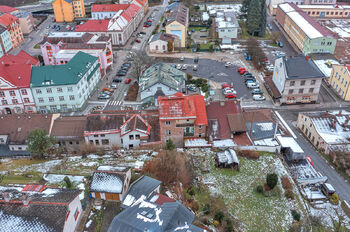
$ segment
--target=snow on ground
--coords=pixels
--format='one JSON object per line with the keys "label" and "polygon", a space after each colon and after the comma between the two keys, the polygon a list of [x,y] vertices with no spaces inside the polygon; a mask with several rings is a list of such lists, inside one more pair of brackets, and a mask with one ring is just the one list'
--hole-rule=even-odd
{"label": "snow on ground", "polygon": [[85,189],[85,184],[84,183],[80,183],[77,187],[79,190],[83,190],[82,191],[79,195],[79,199],[82,200],[84,199],[85,195],[84,191]]}
{"label": "snow on ground", "polygon": [[232,139],[228,139],[224,140],[221,140],[213,141],[213,147],[230,147],[237,146],[233,141]]}
{"label": "snow on ground", "polygon": [[93,221],[93,220],[90,219],[86,224],[85,227],[88,228],[89,228]]}
{"label": "snow on ground", "polygon": [[81,163],[82,166],[89,167],[98,166],[99,164],[99,162],[93,161],[89,162],[85,162]]}
{"label": "snow on ground", "polygon": [[86,157],[89,159],[97,159],[102,158],[100,156],[93,154],[91,154]]}
{"label": "snow on ground", "polygon": [[71,156],[73,157],[68,157],[67,160],[70,161],[79,161],[83,158],[80,156]]}
{"label": "snow on ground", "polygon": [[44,173],[46,173],[50,171],[54,168],[61,164],[62,162],[62,160],[52,160],[42,163],[29,165],[20,167],[20,168],[14,170],[12,171],[21,172],[34,171]]}
{"label": "snow on ground", "polygon": [[212,146],[208,143],[208,141],[204,139],[187,139],[185,142],[185,147],[208,147]]}
{"label": "snow on ground", "polygon": [[77,184],[83,182],[84,176],[75,176],[69,175],[51,174],[45,174],[43,177],[43,179],[47,181],[51,184],[62,182],[65,177],[68,176],[71,182],[73,182]]}
{"label": "snow on ground", "polygon": [[325,203],[315,205],[314,207],[310,207],[310,214],[313,216],[320,218],[320,219],[322,223],[323,224],[327,226],[333,227],[333,221],[334,219],[337,223],[339,220],[339,218],[343,218],[343,223],[350,231],[350,220],[346,215],[342,209],[340,205],[333,205],[329,202],[323,202]]}

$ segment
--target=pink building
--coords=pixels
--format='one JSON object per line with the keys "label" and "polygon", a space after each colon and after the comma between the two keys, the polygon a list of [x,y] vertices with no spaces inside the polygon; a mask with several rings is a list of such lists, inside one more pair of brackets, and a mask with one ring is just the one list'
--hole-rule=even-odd
{"label": "pink building", "polygon": [[32,65],[39,66],[39,61],[22,50],[17,56],[15,56],[8,54],[4,55],[0,60],[0,114],[24,113],[29,113],[36,112],[35,104],[30,87],[31,69]]}
{"label": "pink building", "polygon": [[100,64],[100,69],[102,78],[106,73],[107,69],[113,64],[113,57],[112,44],[111,39],[107,36],[102,36],[94,35],[89,33],[81,32],[54,32],[45,37],[44,38],[40,45],[43,58],[45,65],[55,65],[66,64],[74,55],[80,51],[97,57]]}

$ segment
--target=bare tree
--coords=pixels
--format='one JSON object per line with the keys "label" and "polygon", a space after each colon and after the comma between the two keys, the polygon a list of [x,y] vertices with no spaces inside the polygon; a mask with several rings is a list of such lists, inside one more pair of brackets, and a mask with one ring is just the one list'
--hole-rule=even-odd
{"label": "bare tree", "polygon": [[131,75],[137,79],[141,76],[144,70],[149,66],[154,63],[154,59],[151,57],[149,57],[145,51],[137,51],[131,54],[134,54],[132,55],[131,55],[134,61],[133,64],[131,72]]}

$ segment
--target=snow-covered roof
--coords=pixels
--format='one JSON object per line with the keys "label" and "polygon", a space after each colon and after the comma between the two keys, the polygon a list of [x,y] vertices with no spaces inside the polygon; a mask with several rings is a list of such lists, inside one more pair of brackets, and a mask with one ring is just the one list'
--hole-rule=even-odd
{"label": "snow-covered roof", "polygon": [[217,140],[213,141],[213,147],[232,147],[237,146],[232,139],[226,139],[224,140]]}
{"label": "snow-covered roof", "polygon": [[204,139],[200,138],[195,138],[197,139],[186,139],[185,142],[185,147],[211,147],[212,145],[208,143],[208,141]]}
{"label": "snow-covered roof", "polygon": [[285,4],[280,4],[278,5],[281,9],[283,11],[286,13],[292,12],[296,10],[289,4],[287,3],[283,3]]}
{"label": "snow-covered roof", "polygon": [[335,191],[334,187],[330,184],[328,183],[324,183],[324,184],[329,191],[331,192],[335,192]]}
{"label": "snow-covered roof", "polygon": [[217,153],[218,162],[221,163],[231,164],[234,163],[239,164],[239,161],[235,151],[231,149],[230,149],[220,152]]}
{"label": "snow-covered roof", "polygon": [[290,12],[286,14],[293,20],[291,21],[295,22],[298,26],[298,27],[302,29],[305,34],[311,39],[313,39],[323,37],[323,35],[306,20],[299,12],[293,11],[295,12]]}
{"label": "snow-covered roof", "polygon": [[[338,64],[340,63],[336,60],[332,59],[328,59],[324,60],[313,60],[313,61],[318,68],[325,76],[326,77],[330,77],[332,70],[332,66],[334,64]],[[332,65],[328,65],[329,64],[330,64]]]}
{"label": "snow-covered roof", "polygon": [[114,193],[122,193],[123,191],[124,179],[125,181],[124,175],[122,175],[118,173],[109,172],[97,171],[98,172],[94,172],[90,186],[90,191],[93,192]]}
{"label": "snow-covered roof", "polygon": [[298,153],[302,153],[304,152],[297,142],[295,140],[293,137],[282,137],[281,135],[277,135],[276,138],[276,139],[282,147],[287,148],[287,147],[291,148],[293,152]]}

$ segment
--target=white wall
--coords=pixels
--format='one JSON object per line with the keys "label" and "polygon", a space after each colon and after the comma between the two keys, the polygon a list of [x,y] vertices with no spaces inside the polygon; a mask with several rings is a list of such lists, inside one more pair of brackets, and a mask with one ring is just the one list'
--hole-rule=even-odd
{"label": "white wall", "polygon": [[7,143],[8,135],[0,135],[0,144],[6,144]]}
{"label": "white wall", "polygon": [[[168,51],[167,46],[168,42],[167,41],[157,40],[153,42],[152,41],[149,45],[150,47],[150,51],[156,53],[163,53]],[[163,47],[164,45],[165,46],[164,48],[166,49],[163,49]],[[157,48],[158,45],[158,50]]]}
{"label": "white wall", "polygon": [[283,58],[280,58],[275,61],[275,65],[273,74],[273,78],[272,79],[277,88],[282,95],[282,93],[284,88],[286,77],[285,69],[284,65]]}
{"label": "white wall", "polygon": [[[139,147],[141,139],[136,139],[135,135],[140,135],[140,137],[148,136],[147,135],[147,134],[139,132],[140,131],[133,131],[131,132],[126,134],[122,136],[123,141],[123,145],[121,145],[125,148],[129,148],[129,145],[132,144],[133,146],[133,148],[138,147]],[[133,136],[133,139],[128,138],[131,136]]]}
{"label": "white wall", "polygon": [[117,12],[92,12],[92,19],[109,19],[113,17]]}
{"label": "white wall", "polygon": [[[82,215],[82,208],[79,196],[78,196],[68,205],[69,215],[65,223],[64,227],[63,232],[74,232],[76,227],[78,224]],[[79,214],[76,220],[74,216],[76,210],[78,210]]]}
{"label": "white wall", "polygon": [[[98,146],[112,147],[110,146],[116,145],[121,146],[120,133],[114,133],[112,134],[104,134],[104,137],[101,137],[101,135],[96,135],[99,137],[94,137],[94,135],[91,135],[85,136],[85,142],[88,144],[90,144],[90,140],[93,140],[93,144],[96,145],[96,140],[100,141]],[[102,140],[104,139],[108,139],[109,141],[109,145],[102,145]]]}
{"label": "white wall", "polygon": [[235,146],[235,149],[243,150],[247,150],[262,151],[274,153],[277,149],[278,152],[280,152],[281,146]]}
{"label": "white wall", "polygon": [[236,39],[237,37],[237,33],[238,29],[233,27],[231,28],[218,28],[218,34],[219,38],[224,39],[222,38],[227,38]]}
{"label": "white wall", "polygon": [[9,145],[9,149],[12,151],[26,151],[28,146],[24,144],[22,145]]}

